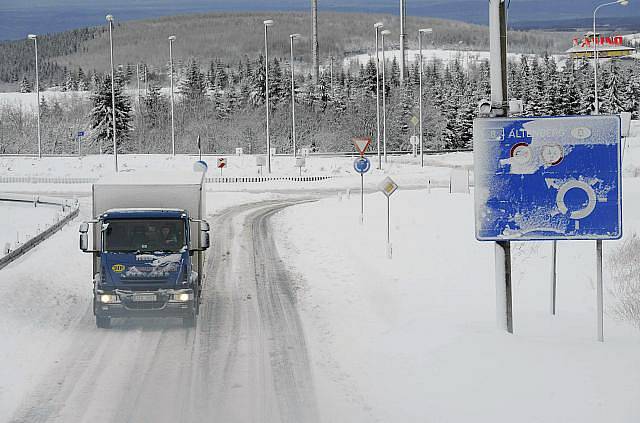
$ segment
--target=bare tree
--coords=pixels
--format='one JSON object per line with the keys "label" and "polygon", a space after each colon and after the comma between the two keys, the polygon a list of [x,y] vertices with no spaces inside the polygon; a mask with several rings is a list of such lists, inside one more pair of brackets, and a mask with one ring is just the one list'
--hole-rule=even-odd
{"label": "bare tree", "polygon": [[312,34],[313,66],[313,70],[314,82],[317,84],[319,80],[319,59],[318,28],[318,24],[317,15],[318,7],[317,0],[312,0]]}

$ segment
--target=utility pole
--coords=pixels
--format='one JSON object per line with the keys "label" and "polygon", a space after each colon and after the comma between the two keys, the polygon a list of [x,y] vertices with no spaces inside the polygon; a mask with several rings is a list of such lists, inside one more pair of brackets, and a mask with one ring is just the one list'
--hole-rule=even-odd
{"label": "utility pole", "polygon": [[312,0],[312,43],[313,65],[313,71],[314,83],[317,84],[319,83],[319,54],[318,31],[318,16],[317,18],[318,7],[317,0]]}

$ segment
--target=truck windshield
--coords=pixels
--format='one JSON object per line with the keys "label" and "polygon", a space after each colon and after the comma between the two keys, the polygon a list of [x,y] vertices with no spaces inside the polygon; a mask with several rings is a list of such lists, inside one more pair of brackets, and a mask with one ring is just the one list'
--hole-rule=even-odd
{"label": "truck windshield", "polygon": [[108,252],[155,252],[159,251],[168,252],[179,252],[187,245],[185,234],[185,222],[181,220],[153,219],[152,220],[134,219],[128,220],[120,219],[103,222],[103,230],[104,250]]}

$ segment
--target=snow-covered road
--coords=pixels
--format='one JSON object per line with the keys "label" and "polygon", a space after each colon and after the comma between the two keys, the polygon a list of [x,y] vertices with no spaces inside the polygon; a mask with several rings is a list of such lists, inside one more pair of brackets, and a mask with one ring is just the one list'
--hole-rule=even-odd
{"label": "snow-covered road", "polygon": [[[198,328],[190,330],[183,329],[179,319],[129,319],[116,321],[112,330],[96,330],[89,302],[84,297],[71,306],[59,297],[60,307],[47,306],[34,312],[44,320],[63,311],[66,319],[73,322],[67,329],[59,328],[60,337],[49,337],[46,343],[24,339],[26,353],[41,354],[47,350],[44,366],[50,367],[43,380],[29,377],[37,373],[32,368],[22,372],[25,382],[14,399],[19,404],[11,422],[51,422],[110,421],[198,422],[208,420],[231,422],[313,422],[318,420],[312,374],[307,354],[305,338],[295,304],[295,283],[278,257],[269,226],[269,218],[279,210],[300,200],[277,200],[233,207],[211,218],[214,243],[209,258],[207,276]],[[88,279],[88,259],[79,254],[73,254],[74,276],[73,291],[80,288],[79,281]],[[74,224],[50,240],[52,244],[65,243],[76,236]],[[26,279],[27,273],[17,265],[11,270],[26,278],[16,282],[32,285],[37,278]],[[50,261],[37,273],[47,273],[54,262]],[[45,254],[41,247],[35,254]],[[85,283],[84,292],[91,288]]]}

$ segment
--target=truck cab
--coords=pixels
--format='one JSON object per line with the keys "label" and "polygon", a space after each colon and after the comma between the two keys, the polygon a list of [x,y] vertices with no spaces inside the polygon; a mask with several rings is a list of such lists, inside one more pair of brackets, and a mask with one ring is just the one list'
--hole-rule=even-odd
{"label": "truck cab", "polygon": [[93,196],[95,218],[80,225],[80,250],[93,254],[93,308],[98,328],[110,328],[112,318],[129,317],[181,317],[185,327],[192,327],[196,324],[204,278],[204,253],[209,247],[209,225],[202,217],[204,213],[204,192],[201,187],[184,185],[154,183],[116,184],[112,182],[94,185]]}

